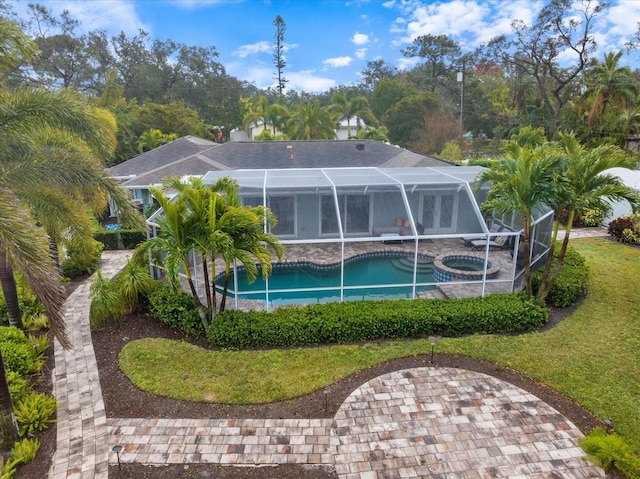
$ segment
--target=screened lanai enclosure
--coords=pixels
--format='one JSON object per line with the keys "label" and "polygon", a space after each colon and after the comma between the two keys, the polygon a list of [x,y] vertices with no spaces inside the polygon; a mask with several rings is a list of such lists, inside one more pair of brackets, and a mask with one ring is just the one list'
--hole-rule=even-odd
{"label": "screened lanai enclosure", "polygon": [[[248,284],[241,264],[234,265],[226,306],[242,309],[269,308],[290,304],[371,299],[480,296],[495,292],[510,292],[524,288],[523,255],[530,254],[532,265],[543,264],[551,240],[553,211],[536,211],[531,233],[531,251],[523,252],[521,218],[514,214],[508,217],[483,216],[480,207],[488,187],[474,194],[473,181],[482,167],[450,167],[398,168],[261,169],[208,172],[202,179],[208,185],[225,176],[235,178],[240,186],[241,201],[245,205],[267,205],[279,220],[272,231],[285,247],[286,257],[281,263],[274,263],[271,277]],[[148,219],[151,236],[159,233],[156,219],[163,211],[159,211]],[[196,278],[197,288],[204,297],[204,284]],[[221,291],[222,275],[216,279]]]}

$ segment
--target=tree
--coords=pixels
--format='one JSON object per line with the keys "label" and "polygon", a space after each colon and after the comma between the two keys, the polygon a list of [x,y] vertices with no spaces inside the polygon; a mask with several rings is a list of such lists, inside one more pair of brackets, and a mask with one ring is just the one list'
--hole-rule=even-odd
{"label": "tree", "polygon": [[[432,123],[431,119],[438,116],[443,111],[441,103],[429,92],[422,92],[402,98],[387,110],[383,118],[385,124],[389,129],[389,139],[393,143],[406,146],[410,143],[419,143],[424,140],[429,140],[429,131],[430,127],[435,128],[438,123],[443,124],[445,119],[441,117],[436,121]],[[451,139],[451,137],[447,137],[438,148],[436,144],[436,151],[440,151],[445,142]],[[457,124],[455,130],[457,133]]]}
{"label": "tree", "polygon": [[[85,101],[75,93],[66,91],[52,92],[24,89],[11,92],[0,88],[0,162],[2,166],[0,173],[0,277],[10,320],[20,326],[21,316],[15,285],[14,271],[19,272],[44,306],[54,334],[65,348],[69,346],[62,316],[66,293],[58,270],[49,250],[49,237],[42,226],[36,224],[36,217],[44,218],[43,204],[56,215],[86,202],[105,207],[108,194],[120,205],[123,219],[135,223],[136,210],[128,193],[114,180],[106,176],[100,159],[111,154],[113,146],[113,124],[103,112],[89,108]],[[10,448],[18,435],[4,368],[0,368],[0,425],[2,432],[3,447]],[[24,48],[4,49],[15,57],[3,59],[2,64],[17,64]],[[72,228],[78,227],[78,215],[58,219]],[[17,38],[3,44],[15,45],[23,41],[19,32]],[[47,198],[51,203],[43,202],[41,198]]]}
{"label": "tree", "polygon": [[[122,222],[140,226],[141,221],[127,191],[105,173],[101,159],[110,154],[114,145],[113,124],[98,110],[90,109],[77,94],[65,91],[53,93],[44,91],[23,90],[12,93],[4,91],[0,95],[0,133],[4,140],[0,148],[3,170],[0,182],[28,210],[32,223],[38,221],[55,241],[61,243],[89,234],[88,218],[82,212],[89,206],[99,215],[106,207],[109,196],[118,206]],[[10,324],[21,325],[21,315],[16,296],[5,291]],[[5,272],[3,287],[13,288],[12,272]],[[13,267],[13,255],[6,246],[1,245],[9,260],[2,263]],[[35,293],[40,285],[29,282]]]}
{"label": "tree", "polygon": [[287,126],[287,131],[291,139],[303,140],[326,139],[335,139],[335,129],[336,119],[329,109],[321,106],[318,100],[314,100],[300,105],[292,114]]}
{"label": "tree", "polygon": [[279,14],[272,23],[276,28],[275,41],[273,59],[277,72],[277,78],[276,76],[277,83],[276,88],[280,97],[282,97],[287,81],[283,75],[283,70],[287,65],[284,53],[285,52],[284,37],[286,29],[286,24],[283,18]]}
{"label": "tree", "polygon": [[510,143],[507,148],[507,156],[499,160],[495,166],[480,173],[475,182],[474,186],[477,190],[487,182],[491,184],[485,201],[482,206],[483,211],[500,215],[517,213],[522,216],[524,259],[524,268],[527,294],[533,296],[531,267],[529,251],[531,250],[530,237],[533,211],[549,204],[553,204],[563,182],[559,175],[561,160],[557,155],[546,155],[541,148],[522,147],[516,143]]}
{"label": "tree", "polygon": [[150,129],[144,132],[143,132],[138,141],[138,148],[140,153],[154,149],[164,144],[177,139],[177,134],[164,134],[161,130],[157,129]]}
{"label": "tree", "polygon": [[[262,266],[263,275],[268,275],[271,269],[271,255],[267,247],[271,247],[281,259],[285,251],[275,236],[264,230],[265,224],[275,226],[275,220],[269,210],[263,206],[253,207],[240,206],[237,181],[224,177],[208,187],[198,178],[191,178],[185,183],[179,178],[167,178],[162,188],[154,188],[153,193],[165,213],[158,218],[161,233],[158,237],[149,239],[138,248],[135,254],[138,258],[148,251],[152,253],[153,263],[165,270],[166,276],[173,288],[180,288],[178,272],[182,268],[205,329],[217,311],[216,288],[215,282],[216,260],[219,256],[225,262],[225,284],[220,310],[224,308],[231,264],[237,259],[244,265],[249,279],[253,280],[257,275],[256,259]],[[193,278],[196,273],[189,258],[193,254],[197,255],[201,263],[207,304],[206,308],[199,297]],[[162,192],[170,188],[179,192],[172,202]]]}
{"label": "tree", "polygon": [[[635,169],[635,162],[625,152],[616,146],[607,144],[586,150],[578,141],[573,134],[561,133],[557,151],[552,153],[560,161],[561,175],[565,182],[559,194],[547,203],[555,209],[555,216],[551,248],[536,297],[540,304],[544,302],[556,280],[566,253],[575,214],[587,208],[607,209],[608,201],[628,201],[634,208],[640,205],[640,196],[631,188],[623,184],[619,177],[607,172],[610,168],[622,168]],[[554,269],[550,270],[558,231],[560,226],[559,217],[563,209],[568,213],[565,236]]]}
{"label": "tree", "polygon": [[175,291],[180,290],[180,270],[184,273],[189,288],[204,328],[208,326],[208,313],[198,294],[194,279],[194,272],[191,263],[191,256],[195,247],[194,234],[197,224],[195,215],[190,214],[184,195],[177,195],[173,201],[164,193],[172,183],[180,183],[180,180],[168,179],[159,187],[150,187],[149,190],[164,213],[155,217],[160,229],[160,235],[148,239],[138,246],[134,254],[134,260],[139,261],[148,254],[150,254],[152,264],[163,269],[167,280],[171,288]]}
{"label": "tree", "polygon": [[31,59],[37,50],[37,46],[21,31],[15,23],[0,17],[0,85],[7,75],[23,61]]}
{"label": "tree", "polygon": [[[557,121],[562,109],[577,92],[579,87],[578,79],[590,62],[596,45],[593,33],[593,25],[595,18],[607,7],[606,3],[600,3],[589,0],[550,0],[540,11],[534,24],[528,25],[522,20],[512,21],[512,33],[495,38],[488,45],[486,51],[490,60],[495,59],[509,71],[515,84],[526,84],[531,80],[535,86],[535,96],[532,100],[542,109],[537,119],[548,122],[544,125],[554,133],[558,128]],[[560,55],[570,51],[572,56],[568,66],[561,66]]]}
{"label": "tree", "polygon": [[597,117],[605,113],[610,109],[618,108],[621,112],[634,103],[638,92],[638,86],[629,68],[619,66],[619,60],[624,52],[620,51],[616,53],[612,52],[605,54],[604,61],[597,64],[587,75],[586,91],[581,98],[582,104],[588,107],[589,112],[587,116],[588,125],[591,125]]}
{"label": "tree", "polygon": [[383,80],[393,78],[398,73],[397,69],[380,58],[379,60],[367,61],[366,68],[361,73],[363,86],[368,90],[372,90]]}
{"label": "tree", "polygon": [[361,129],[359,124],[361,119],[371,126],[376,126],[377,122],[369,106],[368,100],[363,96],[357,96],[349,98],[344,93],[335,93],[331,99],[331,109],[338,117],[338,121],[345,119],[347,120],[347,136],[351,139],[351,127],[350,120],[355,117],[358,124],[357,132]]}
{"label": "tree", "polygon": [[444,78],[455,69],[461,53],[460,47],[446,35],[436,35],[428,34],[417,37],[414,41],[412,45],[402,50],[402,54],[406,57],[418,57],[425,59],[424,70],[426,74],[427,90],[433,93],[439,85],[439,81]]}
{"label": "tree", "polygon": [[387,111],[398,102],[404,98],[417,93],[417,90],[407,84],[395,79],[388,78],[380,81],[374,88],[371,100],[371,109],[377,118],[382,119]]}

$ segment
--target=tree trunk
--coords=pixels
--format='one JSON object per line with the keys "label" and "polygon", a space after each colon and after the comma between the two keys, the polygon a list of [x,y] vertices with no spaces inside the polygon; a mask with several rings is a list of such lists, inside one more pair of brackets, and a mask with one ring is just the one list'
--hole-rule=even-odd
{"label": "tree trunk", "polygon": [[21,328],[23,327],[15,277],[12,266],[8,261],[8,259],[4,250],[0,249],[0,281],[6,305],[9,322],[10,325],[23,329]]}
{"label": "tree trunk", "polygon": [[224,286],[220,307],[220,312],[223,312],[226,306],[226,300],[228,292],[229,279],[230,273],[228,266],[227,266],[225,274],[224,282]]}
{"label": "tree trunk", "polygon": [[554,220],[552,236],[550,244],[550,248],[548,253],[548,257],[545,263],[545,267],[538,290],[538,298],[541,289],[543,288],[546,283],[550,273],[554,254],[555,252],[555,247],[557,239],[557,236],[560,224],[559,219],[558,221],[557,216]]}
{"label": "tree trunk", "polygon": [[19,428],[13,412],[13,405],[10,394],[3,357],[0,351],[0,429],[2,436],[2,443],[0,446],[3,450],[9,451],[13,447],[15,442],[19,441]]}
{"label": "tree trunk", "polygon": [[573,221],[575,217],[575,209],[569,213],[565,234],[557,260],[552,272],[541,282],[536,299],[537,299],[540,304],[544,305],[546,298],[550,292],[559,274],[568,246],[570,233],[572,228]]}

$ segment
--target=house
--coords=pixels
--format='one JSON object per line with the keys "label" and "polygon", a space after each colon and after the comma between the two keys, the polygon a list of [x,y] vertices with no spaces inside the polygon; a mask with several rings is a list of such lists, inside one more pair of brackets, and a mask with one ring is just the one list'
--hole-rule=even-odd
{"label": "house", "polygon": [[239,142],[218,143],[191,136],[185,136],[123,162],[107,169],[109,175],[121,181],[123,185],[130,190],[135,201],[143,205],[151,204],[153,200],[148,189],[149,185],[160,185],[164,178],[172,176],[203,176],[210,171],[226,171],[259,168],[273,169],[304,168],[379,167],[450,166],[448,162],[412,152],[404,149],[372,140],[337,141],[333,140],[291,141]]}
{"label": "house", "polygon": [[[372,140],[335,140],[214,143],[192,137],[184,137],[108,169],[111,175],[120,179],[138,201],[148,204],[152,201],[148,188],[171,176],[199,176],[207,185],[227,176],[238,180],[242,204],[250,206],[267,205],[279,220],[271,232],[279,237],[286,250],[285,274],[294,273],[278,285],[274,278],[258,285],[258,291],[247,291],[241,277],[241,268],[235,269],[231,290],[236,307],[246,307],[246,301],[260,303],[268,308],[273,305],[315,301],[339,301],[373,297],[417,297],[436,294],[452,297],[522,289],[523,283],[519,240],[521,233],[516,215],[486,219],[479,210],[487,190],[474,191],[470,186],[482,168],[455,166],[447,162]],[[533,265],[544,263],[551,236],[553,211],[534,211],[531,259]],[[162,210],[158,210],[147,221],[151,235],[157,235]],[[469,239],[485,240],[486,247],[474,250],[467,245]],[[498,235],[504,239],[499,248],[491,247]],[[353,274],[350,266],[357,264],[361,273]],[[196,288],[204,295],[203,284],[197,282]]]}

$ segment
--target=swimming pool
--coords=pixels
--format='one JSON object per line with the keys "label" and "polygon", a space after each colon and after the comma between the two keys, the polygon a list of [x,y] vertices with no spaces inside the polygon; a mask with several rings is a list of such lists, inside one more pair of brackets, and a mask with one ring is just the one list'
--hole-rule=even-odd
{"label": "swimming pool", "polygon": [[[344,275],[343,300],[412,298],[413,294],[413,275],[414,255],[405,253],[380,252],[361,255],[345,260]],[[268,296],[270,305],[299,304],[340,301],[341,270],[340,263],[321,265],[310,262],[273,264],[272,275],[268,278]],[[247,284],[246,271],[241,266],[236,272],[238,288],[231,277],[228,296],[232,298],[237,294],[239,299],[266,300],[267,283],[260,277],[252,284]],[[423,255],[419,255],[416,279],[416,292],[435,289],[434,282],[433,257]],[[223,276],[218,276],[215,283],[220,287],[223,283]]]}

